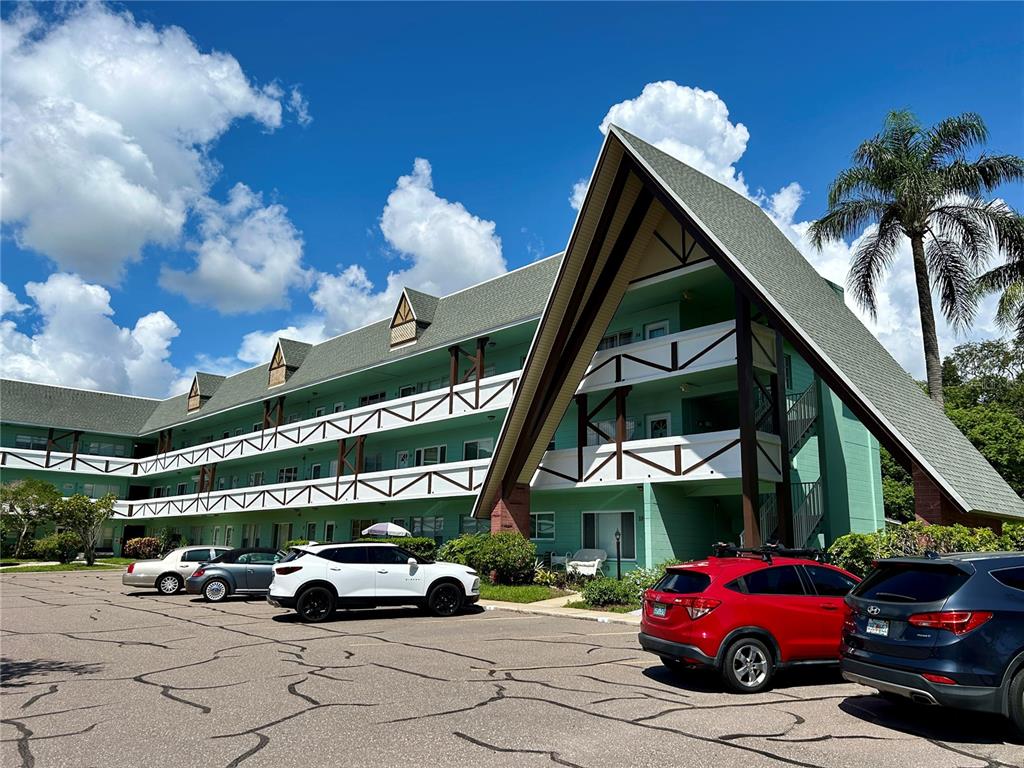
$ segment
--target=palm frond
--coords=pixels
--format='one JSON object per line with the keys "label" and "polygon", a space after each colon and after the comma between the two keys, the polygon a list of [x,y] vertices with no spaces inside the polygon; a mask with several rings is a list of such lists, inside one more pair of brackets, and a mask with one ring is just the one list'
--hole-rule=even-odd
{"label": "palm frond", "polygon": [[933,236],[926,245],[926,260],[933,287],[938,291],[941,309],[944,315],[954,328],[961,329],[967,327],[974,318],[977,302],[977,294],[974,288],[976,271],[966,258],[961,243],[954,239]]}
{"label": "palm frond", "polygon": [[970,112],[947,118],[934,125],[926,132],[927,150],[927,159],[930,166],[937,166],[943,159],[953,156],[960,156],[973,146],[984,143],[988,137],[988,132],[983,120],[978,114]]}
{"label": "palm frond", "polygon": [[848,199],[856,198],[875,198],[885,191],[879,187],[876,173],[872,169],[862,166],[842,170],[829,187],[828,194],[828,206],[833,207]]}
{"label": "palm frond", "polygon": [[1024,280],[1020,280],[1009,285],[1003,293],[997,306],[996,321],[1000,327],[1015,334],[1017,344],[1024,344]]}
{"label": "palm frond", "polygon": [[891,265],[902,233],[895,215],[891,211],[884,214],[879,220],[877,229],[863,237],[854,254],[847,280],[847,286],[858,303],[871,314],[873,318],[877,316],[876,287],[881,278]]}
{"label": "palm frond", "polygon": [[873,199],[844,200],[835,205],[820,219],[812,223],[809,231],[812,243],[819,250],[825,242],[857,236],[862,229],[880,220],[890,207],[885,201]]}

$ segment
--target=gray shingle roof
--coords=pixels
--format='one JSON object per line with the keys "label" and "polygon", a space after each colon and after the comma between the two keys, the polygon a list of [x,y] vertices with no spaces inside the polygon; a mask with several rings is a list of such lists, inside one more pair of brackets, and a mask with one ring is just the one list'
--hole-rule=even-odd
{"label": "gray shingle roof", "polygon": [[625,131],[611,129],[702,224],[775,303],[801,329],[820,352],[890,426],[902,444],[933,468],[970,510],[1024,517],[1024,502],[881,345],[758,205]]}
{"label": "gray shingle roof", "polygon": [[435,312],[439,301],[438,297],[433,296],[410,288],[406,288],[405,292],[408,297],[410,305],[417,321],[422,324],[428,324],[433,322]]}
{"label": "gray shingle roof", "polygon": [[198,385],[198,391],[201,397],[207,398],[212,396],[226,377],[222,375],[212,374],[198,371],[195,375],[195,379]]}
{"label": "gray shingle roof", "polygon": [[[159,400],[3,379],[0,382],[0,418],[3,422],[68,430],[77,430],[122,435],[137,435],[159,404]],[[182,398],[182,411],[186,401]]]}
{"label": "gray shingle roof", "polygon": [[[416,344],[390,349],[390,317],[315,345],[281,339],[287,364],[293,366],[293,354],[299,361],[298,368],[284,384],[268,390],[269,363],[223,378],[203,407],[191,414],[187,413],[187,393],[159,401],[6,380],[0,393],[0,419],[5,422],[34,424],[121,434],[151,434],[169,426],[194,421],[220,411],[283,394],[380,364],[400,359],[431,349],[441,348],[497,328],[535,319],[540,315],[562,258],[559,254],[439,299],[414,291],[426,312],[430,312],[429,299],[434,301],[431,325],[422,332]],[[204,379],[200,384],[204,398],[206,393]]]}
{"label": "gray shingle roof", "polygon": [[299,368],[306,358],[314,345],[308,343],[284,338],[280,338],[279,341],[286,368]]}

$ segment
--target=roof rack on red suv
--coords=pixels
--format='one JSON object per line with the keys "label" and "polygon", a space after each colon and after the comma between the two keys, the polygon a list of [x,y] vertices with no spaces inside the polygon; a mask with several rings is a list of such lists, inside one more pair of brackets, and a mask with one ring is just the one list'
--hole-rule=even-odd
{"label": "roof rack on red suv", "polygon": [[718,542],[713,545],[713,556],[718,558],[729,557],[739,557],[745,555],[755,555],[766,562],[771,563],[773,556],[797,558],[811,560],[818,562],[828,562],[827,552],[819,548],[787,548],[777,544],[766,544],[756,548],[742,548],[730,543]]}

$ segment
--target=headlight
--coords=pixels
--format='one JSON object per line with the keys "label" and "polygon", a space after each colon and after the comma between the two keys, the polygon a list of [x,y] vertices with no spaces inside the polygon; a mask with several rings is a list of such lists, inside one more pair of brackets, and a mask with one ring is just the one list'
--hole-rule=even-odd
{"label": "headlight", "polygon": [[476,578],[473,583],[471,589],[472,592],[479,592],[480,584],[480,579]]}

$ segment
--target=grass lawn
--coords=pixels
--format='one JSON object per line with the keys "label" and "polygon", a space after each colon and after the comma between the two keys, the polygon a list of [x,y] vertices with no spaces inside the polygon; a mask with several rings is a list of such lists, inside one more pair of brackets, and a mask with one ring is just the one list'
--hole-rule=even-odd
{"label": "grass lawn", "polygon": [[98,562],[92,566],[88,566],[83,562],[77,562],[66,564],[32,565],[27,565],[20,567],[4,568],[2,572],[9,573],[42,572],[65,571],[100,570],[106,570],[119,569],[123,566],[119,564],[105,564]]}
{"label": "grass lawn", "polygon": [[639,604],[624,604],[614,605],[594,606],[583,600],[566,603],[565,607],[571,608],[610,612],[615,613],[629,613],[637,610],[642,606]]}
{"label": "grass lawn", "polygon": [[520,585],[516,586],[498,585],[482,582],[480,587],[481,593],[481,599],[509,602],[524,603],[530,603],[562,596],[570,593],[555,588],[539,585]]}

